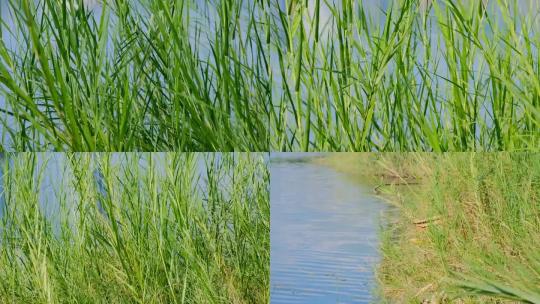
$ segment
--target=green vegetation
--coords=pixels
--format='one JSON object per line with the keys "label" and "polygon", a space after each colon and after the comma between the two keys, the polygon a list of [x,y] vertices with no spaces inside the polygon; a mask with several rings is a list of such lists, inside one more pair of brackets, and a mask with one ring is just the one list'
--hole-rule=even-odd
{"label": "green vegetation", "polygon": [[397,214],[389,216],[382,233],[382,261],[378,270],[381,293],[389,303],[465,303],[540,303],[540,220],[540,154],[502,153],[498,154],[476,153],[424,154],[360,154],[339,157],[324,162],[340,170],[370,178],[379,193],[395,206]]}
{"label": "green vegetation", "polygon": [[[460,151],[537,150],[540,145],[540,30],[540,7],[536,1],[522,0],[463,1],[457,0],[402,0],[377,2],[346,0],[337,1],[325,0],[296,1],[286,0],[286,5],[278,8],[278,35],[275,40],[280,82],[272,99],[273,107],[270,116],[272,150],[288,151]],[[374,18],[375,13],[383,14],[382,21]],[[373,6],[380,6],[381,12]]]}
{"label": "green vegetation", "polygon": [[[269,181],[265,158],[260,154],[134,154],[31,154],[19,153],[6,156],[4,163],[4,213],[0,225],[0,302],[5,303],[268,303],[269,297]],[[43,184],[48,174],[54,176],[55,196],[45,197]],[[63,158],[58,172],[47,171],[45,160],[50,158],[49,164]]]}
{"label": "green vegetation", "polygon": [[82,0],[8,0],[7,8],[11,21],[1,20],[3,36],[0,46],[0,95],[2,146],[3,150],[138,151],[431,151],[511,151],[536,150],[540,145],[540,31],[540,6],[535,0],[491,0],[487,1],[433,0],[360,1],[348,0],[232,0],[105,0],[91,11],[82,8]]}
{"label": "green vegetation", "polygon": [[2,150],[22,151],[269,151],[268,124],[271,84],[269,68],[269,42],[270,32],[268,6],[265,1],[221,0],[106,0],[89,12],[82,3],[89,0],[8,0],[0,5],[8,19],[0,20],[3,37],[0,43],[0,94]]}
{"label": "green vegetation", "polygon": [[0,89],[5,100],[2,105],[3,150],[144,151],[197,150],[220,151],[242,150],[357,151],[419,151],[536,150],[540,145],[540,124],[539,5],[529,0],[456,1],[400,0],[381,3],[383,19],[372,18],[378,4],[349,0],[270,1],[178,0],[110,0],[90,11],[69,9],[83,0],[9,0],[8,8],[13,24],[1,21],[4,36],[0,45]]}

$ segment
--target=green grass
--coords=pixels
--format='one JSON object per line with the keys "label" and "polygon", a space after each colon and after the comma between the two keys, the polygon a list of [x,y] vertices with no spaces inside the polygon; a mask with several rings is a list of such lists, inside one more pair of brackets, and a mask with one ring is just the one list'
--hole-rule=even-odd
{"label": "green grass", "polygon": [[[2,106],[2,150],[12,151],[269,151],[269,137],[268,124],[271,84],[268,59],[270,27],[268,5],[265,1],[177,0],[109,0],[91,12],[82,9],[71,10],[81,0],[7,0],[7,13],[13,21],[0,20],[4,36],[0,43],[0,95],[7,100]],[[15,39],[15,46],[8,42],[8,38]]]}
{"label": "green grass", "polygon": [[[376,185],[381,183],[390,184],[377,188],[398,213],[388,217],[381,234],[382,242],[381,246],[382,260],[377,272],[381,293],[388,303],[419,303],[423,301],[430,303],[540,303],[540,255],[538,249],[540,236],[540,154],[510,153],[491,154],[485,153],[414,154],[388,153],[341,156],[326,164],[336,167],[335,163],[348,165],[336,166],[339,170],[367,177]],[[417,222],[434,218],[439,219],[428,223],[427,227],[423,227]],[[406,181],[411,185],[395,185]]]}
{"label": "green grass", "polygon": [[518,10],[518,0],[490,0],[486,10],[480,1],[432,0],[426,13],[426,0],[404,0],[390,1],[389,7],[382,10],[383,20],[374,20],[377,5],[373,1],[287,0],[285,6],[275,8],[279,35],[274,39],[278,74],[270,117],[272,150],[290,151],[496,151],[537,150],[540,145],[540,56],[539,7],[536,1],[520,1],[533,4],[531,9]]}
{"label": "green grass", "polygon": [[[518,8],[518,0],[488,0],[487,8],[478,1],[444,0],[395,0],[380,12],[382,19],[374,17],[379,5],[366,1],[294,0],[173,0],[110,0],[93,12],[67,9],[80,0],[7,0],[15,26],[2,22],[4,37],[0,45],[0,91],[6,101],[2,108],[2,148],[6,150],[135,151],[459,151],[510,151],[537,150],[540,146],[540,32],[540,7],[534,0],[519,0],[532,5],[530,9]],[[7,36],[15,37],[16,46],[8,45]]]}
{"label": "green grass", "polygon": [[[5,212],[0,224],[0,302],[6,303],[269,303],[269,180],[265,157],[261,154],[192,154],[188,153],[146,154],[31,154],[8,154],[4,162],[4,186]],[[52,176],[56,197],[49,196],[49,207],[45,209],[44,184],[47,176]],[[94,179],[94,168],[98,168],[103,175],[102,192]],[[59,172],[44,170],[47,160],[59,164]]]}

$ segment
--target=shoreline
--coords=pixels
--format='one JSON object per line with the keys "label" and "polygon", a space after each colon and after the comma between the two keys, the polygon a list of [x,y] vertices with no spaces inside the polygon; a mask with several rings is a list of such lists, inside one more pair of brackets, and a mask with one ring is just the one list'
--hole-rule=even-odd
{"label": "shoreline", "polygon": [[[384,226],[381,232],[381,252],[382,260],[377,270],[377,278],[381,295],[388,303],[513,303],[517,301],[534,304],[540,293],[534,273],[540,259],[534,248],[534,240],[540,240],[540,231],[536,228],[539,221],[539,192],[534,186],[540,175],[540,154],[521,154],[453,153],[432,155],[424,153],[351,154],[332,156],[318,162],[379,187],[379,195],[392,205],[398,207],[398,213],[394,221]],[[414,180],[414,184],[407,183],[406,180]]]}

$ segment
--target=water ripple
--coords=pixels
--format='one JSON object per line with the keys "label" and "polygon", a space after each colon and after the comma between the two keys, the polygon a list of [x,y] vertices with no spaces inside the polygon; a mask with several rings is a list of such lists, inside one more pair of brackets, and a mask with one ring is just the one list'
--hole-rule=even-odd
{"label": "water ripple", "polygon": [[304,161],[288,162],[272,162],[271,171],[271,303],[368,303],[374,301],[374,265],[378,262],[377,238],[380,214],[385,206],[370,195],[369,189],[360,187],[357,183],[348,180],[342,175],[327,168],[314,165]]}

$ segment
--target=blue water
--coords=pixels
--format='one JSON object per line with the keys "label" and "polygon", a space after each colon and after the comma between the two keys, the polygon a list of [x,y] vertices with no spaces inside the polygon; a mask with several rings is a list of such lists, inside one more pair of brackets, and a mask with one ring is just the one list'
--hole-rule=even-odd
{"label": "blue water", "polygon": [[372,196],[371,190],[331,169],[307,162],[308,158],[298,155],[272,154],[270,167],[271,185],[270,199],[271,203],[271,303],[369,303],[376,300],[374,270],[379,259],[378,246],[378,236],[381,214],[386,208],[385,204]]}

